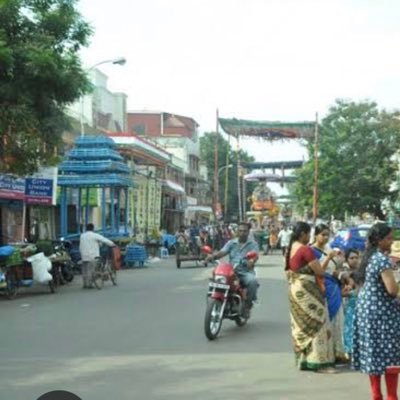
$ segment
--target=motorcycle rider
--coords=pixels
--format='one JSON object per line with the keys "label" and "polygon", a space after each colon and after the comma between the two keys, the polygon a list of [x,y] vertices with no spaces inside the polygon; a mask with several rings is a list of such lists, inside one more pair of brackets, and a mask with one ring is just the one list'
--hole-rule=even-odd
{"label": "motorcycle rider", "polygon": [[247,260],[246,257],[247,253],[254,251],[259,252],[259,248],[256,242],[249,238],[250,224],[242,221],[238,226],[238,237],[227,242],[221,250],[206,257],[206,263],[223,257],[229,254],[229,262],[235,267],[235,272],[239,279],[242,287],[246,289],[246,313],[248,313],[257,297],[257,291],[259,284],[256,278],[254,268],[256,260]]}

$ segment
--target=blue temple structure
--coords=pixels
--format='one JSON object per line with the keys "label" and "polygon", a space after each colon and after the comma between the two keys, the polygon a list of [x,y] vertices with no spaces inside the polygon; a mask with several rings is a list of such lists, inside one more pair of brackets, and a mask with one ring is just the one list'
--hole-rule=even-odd
{"label": "blue temple structure", "polygon": [[[123,157],[115,150],[116,144],[112,139],[104,136],[84,136],[76,139],[74,148],[67,153],[65,159],[59,166],[58,184],[61,188],[60,207],[60,236],[66,237],[80,233],[82,224],[87,225],[90,221],[89,193],[92,188],[96,188],[96,195],[100,190],[101,204],[101,230],[104,235],[111,236],[128,234],[128,189],[133,186],[132,172],[129,166],[125,163]],[[68,232],[68,200],[69,191],[78,191],[76,210],[77,232]],[[120,228],[121,214],[121,204],[124,204],[123,226],[122,233]]]}

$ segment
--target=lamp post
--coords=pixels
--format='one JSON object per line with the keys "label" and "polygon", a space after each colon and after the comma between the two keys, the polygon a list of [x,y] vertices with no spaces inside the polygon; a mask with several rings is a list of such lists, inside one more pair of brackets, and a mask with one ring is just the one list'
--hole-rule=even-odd
{"label": "lamp post", "polygon": [[[104,64],[109,63],[117,65],[123,65],[126,63],[126,59],[123,57],[118,57],[118,58],[106,60],[101,61],[97,63],[86,69],[86,72],[89,72],[100,65]],[[83,119],[84,115],[84,96],[82,95],[80,99],[81,112],[80,113],[80,118],[81,136],[85,136],[84,127],[84,123]]]}
{"label": "lamp post", "polygon": [[220,176],[221,172],[227,168],[231,168],[233,165],[234,164],[231,164],[227,165],[226,167],[226,165],[219,168],[218,171],[218,180],[219,178],[219,174]]}

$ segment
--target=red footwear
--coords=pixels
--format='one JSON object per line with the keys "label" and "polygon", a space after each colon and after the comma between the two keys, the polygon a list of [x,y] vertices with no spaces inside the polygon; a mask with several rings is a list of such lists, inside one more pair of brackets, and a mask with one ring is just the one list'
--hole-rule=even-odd
{"label": "red footwear", "polygon": [[369,375],[370,382],[372,394],[372,400],[383,400],[383,399],[381,391],[381,376],[379,375]]}
{"label": "red footwear", "polygon": [[398,376],[399,378],[398,372],[394,373],[387,372],[385,373],[385,377],[387,392],[387,400],[398,400],[397,392],[398,382]]}

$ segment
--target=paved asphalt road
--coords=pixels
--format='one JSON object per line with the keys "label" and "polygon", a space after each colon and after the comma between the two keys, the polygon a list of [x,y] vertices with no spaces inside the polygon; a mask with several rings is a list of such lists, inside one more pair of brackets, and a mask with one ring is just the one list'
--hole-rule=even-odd
{"label": "paved asphalt road", "polygon": [[367,378],[360,374],[344,370],[335,376],[296,371],[290,341],[286,283],[283,276],[281,256],[262,257],[258,270],[261,304],[254,311],[247,327],[239,328],[230,321],[224,321],[220,338],[210,343],[204,336],[203,323],[207,285],[210,269],[196,268],[187,263],[178,271],[172,258],[151,264],[145,269],[122,270],[119,274],[119,287],[106,284],[103,290],[82,290],[78,279],[53,296],[40,288],[27,290],[11,302],[0,297],[0,400],[36,400],[41,394],[53,390],[67,390],[75,393],[85,400],[208,400],[309,399],[328,400],[369,398]]}

